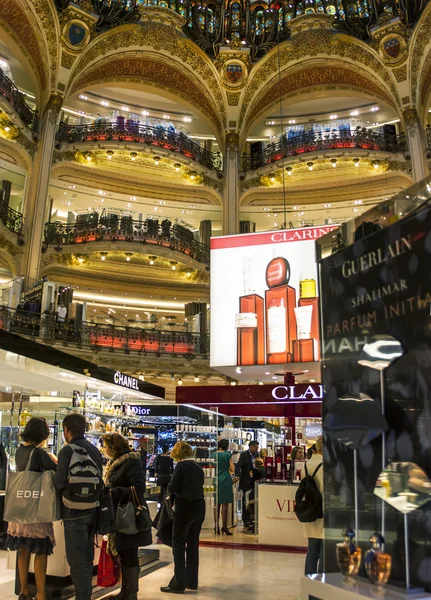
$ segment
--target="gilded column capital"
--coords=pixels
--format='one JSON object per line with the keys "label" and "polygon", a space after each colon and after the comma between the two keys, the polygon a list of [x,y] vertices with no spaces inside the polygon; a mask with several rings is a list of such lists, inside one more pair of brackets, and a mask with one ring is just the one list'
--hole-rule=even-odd
{"label": "gilded column capital", "polygon": [[407,128],[420,127],[420,120],[417,111],[415,107],[409,107],[403,111],[402,116],[405,124]]}
{"label": "gilded column capital", "polygon": [[43,113],[45,117],[49,112],[49,121],[53,126],[56,122],[61,109],[63,104],[64,97],[60,94],[51,94],[45,107]]}
{"label": "gilded column capital", "polygon": [[239,133],[237,132],[227,132],[225,137],[226,143],[226,148],[231,151],[233,151],[238,150],[239,146]]}

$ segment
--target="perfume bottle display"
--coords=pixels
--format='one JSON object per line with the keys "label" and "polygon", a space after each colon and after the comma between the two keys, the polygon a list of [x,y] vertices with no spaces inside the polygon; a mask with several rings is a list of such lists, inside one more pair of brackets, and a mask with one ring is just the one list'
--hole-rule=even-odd
{"label": "perfume bottle display", "polygon": [[333,230],[335,226],[311,227],[212,238],[211,254],[211,367],[273,365],[284,365],[295,362],[303,363],[318,362],[320,355],[319,305],[315,243],[318,239]]}
{"label": "perfume bottle display", "polygon": [[342,574],[347,577],[352,577],[358,574],[362,556],[362,550],[354,544],[354,539],[355,535],[352,529],[346,528],[342,533],[344,540],[336,545],[336,554],[339,567]]}
{"label": "perfume bottle display", "polygon": [[364,560],[367,574],[372,583],[378,586],[384,586],[388,581],[390,576],[392,564],[391,555],[386,553],[383,551],[384,539],[380,533],[376,532],[369,538],[373,548],[366,553]]}

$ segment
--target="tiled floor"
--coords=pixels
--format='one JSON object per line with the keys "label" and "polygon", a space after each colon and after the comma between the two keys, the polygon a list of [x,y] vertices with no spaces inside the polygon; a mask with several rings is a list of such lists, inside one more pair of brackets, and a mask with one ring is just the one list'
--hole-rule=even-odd
{"label": "tiled floor", "polygon": [[[280,598],[284,600],[295,600],[299,598],[300,578],[303,572],[304,556],[295,554],[265,552],[250,550],[246,551],[218,548],[200,548],[200,575],[199,592],[186,592],[187,597],[194,597],[198,600],[214,600],[231,598],[235,600],[256,600],[263,597]],[[160,586],[168,584],[173,572],[173,565],[169,564],[148,575],[140,580],[139,600],[161,600]],[[169,549],[160,546],[162,561],[171,561],[171,554]],[[164,594],[165,598],[173,598],[177,596]]]}
{"label": "tiled floor", "polygon": [[[218,548],[200,548],[200,579],[199,592],[188,592],[184,595],[197,600],[218,600],[231,598],[235,600],[255,600],[267,596],[292,600],[299,598],[299,579],[303,572],[304,556],[295,554],[237,550]],[[140,579],[139,600],[158,600],[178,597],[173,595],[161,594],[160,587],[169,584],[173,571],[173,567],[171,549],[157,544],[161,554],[160,567]],[[16,600],[13,590],[14,571],[5,569],[5,553],[0,552],[0,600]]]}

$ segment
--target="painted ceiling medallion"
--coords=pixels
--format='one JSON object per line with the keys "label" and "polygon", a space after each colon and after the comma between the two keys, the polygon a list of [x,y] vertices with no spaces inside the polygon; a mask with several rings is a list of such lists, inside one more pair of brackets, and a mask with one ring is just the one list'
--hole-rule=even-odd
{"label": "painted ceiling medallion", "polygon": [[72,19],[67,21],[63,28],[62,37],[62,41],[66,48],[75,52],[82,51],[89,43],[91,34],[89,26],[84,22],[77,19]]}
{"label": "painted ceiling medallion", "polygon": [[396,33],[390,33],[382,38],[379,45],[380,54],[386,63],[393,64],[397,63],[405,59],[407,55],[407,47],[405,39],[400,35]]}
{"label": "painted ceiling medallion", "polygon": [[235,59],[226,61],[223,67],[223,82],[226,87],[230,88],[235,88],[242,87],[245,83],[248,73],[246,65],[242,61]]}

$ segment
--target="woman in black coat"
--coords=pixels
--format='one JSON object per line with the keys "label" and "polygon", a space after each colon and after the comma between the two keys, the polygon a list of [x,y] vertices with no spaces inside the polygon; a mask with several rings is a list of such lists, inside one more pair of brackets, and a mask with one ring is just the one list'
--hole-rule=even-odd
{"label": "woman in black coat", "polygon": [[[110,460],[107,466],[105,474],[105,484],[111,489],[115,512],[124,493],[124,501],[129,501],[132,486],[134,487],[140,500],[144,500],[146,484],[139,453],[130,451],[126,438],[117,433],[111,433],[102,436],[104,451]],[[126,535],[117,531],[109,536],[109,550],[114,556],[119,555],[121,561],[122,577],[122,585],[121,592],[117,595],[111,597],[117,600],[136,600],[139,587],[139,575],[140,571],[138,555],[138,547],[148,544],[147,534],[140,532],[134,535]]]}

